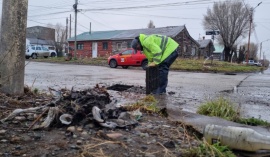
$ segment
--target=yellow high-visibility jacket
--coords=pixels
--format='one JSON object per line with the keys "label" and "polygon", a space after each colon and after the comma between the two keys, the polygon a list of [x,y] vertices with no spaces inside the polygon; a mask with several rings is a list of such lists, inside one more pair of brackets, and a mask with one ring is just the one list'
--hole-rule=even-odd
{"label": "yellow high-visibility jacket", "polygon": [[154,35],[148,35],[148,36],[144,34],[140,34],[139,37],[140,42],[143,48],[143,52],[146,56],[148,60],[148,62],[153,62],[158,65],[159,64],[167,58],[170,54],[176,50],[179,45],[178,43],[171,38],[166,36],[153,34]]}

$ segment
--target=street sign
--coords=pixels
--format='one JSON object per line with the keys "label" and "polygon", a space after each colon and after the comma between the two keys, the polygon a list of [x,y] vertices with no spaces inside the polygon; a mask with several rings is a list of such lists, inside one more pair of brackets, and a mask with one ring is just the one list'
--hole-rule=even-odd
{"label": "street sign", "polygon": [[220,31],[215,30],[213,31],[206,31],[206,35],[219,35],[220,33]]}

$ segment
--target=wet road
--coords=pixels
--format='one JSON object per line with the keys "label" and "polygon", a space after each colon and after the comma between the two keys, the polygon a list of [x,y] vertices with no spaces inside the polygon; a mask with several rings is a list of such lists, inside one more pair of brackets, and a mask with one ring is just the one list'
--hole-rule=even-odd
{"label": "wet road", "polygon": [[[270,71],[268,70],[261,74],[248,74],[226,75],[222,73],[202,73],[184,72],[170,71],[169,76],[168,92],[175,92],[175,94],[166,96],[166,98],[161,100],[167,105],[173,108],[181,108],[182,110],[195,113],[198,106],[202,103],[222,95],[229,98],[238,105],[241,105],[241,113],[246,116],[256,117],[260,116],[261,118],[270,120],[269,104],[270,100]],[[83,88],[93,87],[97,84],[103,84],[107,86],[119,83],[128,85],[145,86],[145,71],[138,69],[112,69],[108,67],[77,65],[31,62],[27,64],[25,71],[25,84],[31,87],[41,90],[48,90],[48,87],[59,88],[66,88],[71,89],[72,87]]]}

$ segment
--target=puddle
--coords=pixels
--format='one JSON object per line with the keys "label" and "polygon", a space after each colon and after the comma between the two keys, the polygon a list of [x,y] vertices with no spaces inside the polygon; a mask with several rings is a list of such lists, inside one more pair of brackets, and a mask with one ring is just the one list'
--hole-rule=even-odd
{"label": "puddle", "polygon": [[235,87],[231,90],[225,90],[219,92],[221,93],[232,93],[237,94],[238,92],[238,87],[237,86],[233,86]]}
{"label": "puddle", "polygon": [[133,87],[132,85],[125,85],[119,84],[115,84],[115,85],[108,87],[107,90],[121,91],[119,92],[124,91],[125,91]]}
{"label": "puddle", "polygon": [[238,87],[236,86],[234,86],[233,93],[238,93]]}

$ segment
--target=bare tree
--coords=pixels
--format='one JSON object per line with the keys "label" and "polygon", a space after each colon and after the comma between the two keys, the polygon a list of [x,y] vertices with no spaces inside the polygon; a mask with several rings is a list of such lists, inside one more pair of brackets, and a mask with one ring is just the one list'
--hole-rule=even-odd
{"label": "bare tree", "polygon": [[0,55],[0,91],[4,93],[13,94],[22,94],[24,91],[24,76],[25,58],[26,30],[27,18],[28,0],[3,0],[2,11],[2,20],[1,27],[1,35],[0,40],[1,38]]}
{"label": "bare tree", "polygon": [[245,46],[240,46],[239,51],[238,63],[240,63],[245,60],[245,54],[246,50]]}
{"label": "bare tree", "polygon": [[65,45],[67,37],[65,36],[67,36],[66,31],[66,27],[65,27],[60,23],[55,24],[57,25],[48,24],[47,27],[54,28],[55,30],[55,36],[56,40],[55,44],[58,55],[59,54],[61,53],[62,54],[64,44]]}
{"label": "bare tree", "polygon": [[207,13],[204,17],[203,23],[205,30],[219,30],[220,32],[220,36],[218,40],[220,44],[224,44],[225,60],[226,61],[230,61],[232,55],[231,51],[237,40],[241,37],[245,38],[248,33],[249,27],[248,22],[249,24],[249,6],[245,6],[241,1],[237,0],[228,0],[230,1],[219,2],[215,2],[212,9],[208,8]]}
{"label": "bare tree", "polygon": [[[254,43],[250,43],[249,50],[249,58],[255,60],[259,59],[257,58],[257,54],[259,49],[258,50],[258,45]],[[248,44],[247,42],[244,46],[247,51]],[[245,52],[245,55],[247,55],[247,52]]]}
{"label": "bare tree", "polygon": [[147,26],[147,28],[155,28],[155,26],[152,20],[151,19]]}

